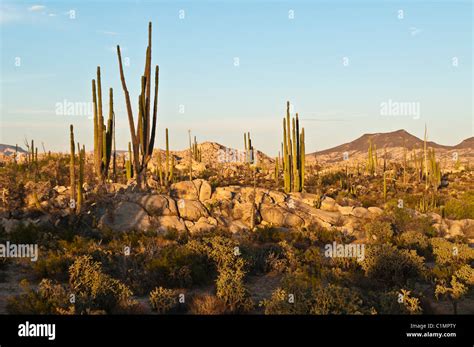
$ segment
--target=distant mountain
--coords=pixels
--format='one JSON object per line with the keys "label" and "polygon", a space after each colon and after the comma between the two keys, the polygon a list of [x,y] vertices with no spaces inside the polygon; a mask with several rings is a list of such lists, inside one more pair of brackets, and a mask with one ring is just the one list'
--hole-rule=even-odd
{"label": "distant mountain", "polygon": [[[350,142],[331,148],[313,153],[307,154],[307,159],[308,163],[316,161],[323,163],[333,163],[342,162],[346,151],[351,159],[358,161],[366,159],[369,143],[370,140],[376,148],[380,159],[386,149],[388,159],[400,160],[403,156],[405,147],[410,151],[422,149],[424,144],[423,140],[401,129],[394,132],[366,134]],[[435,149],[437,154],[447,159],[453,156],[453,152],[457,152],[461,158],[468,159],[474,157],[474,137],[471,137],[454,146],[450,146],[442,145],[432,141],[427,141],[427,147]]]}
{"label": "distant mountain", "polygon": [[456,149],[474,149],[474,137],[469,137],[471,138],[466,139],[459,144],[453,147]]}
{"label": "distant mountain", "polygon": [[[0,154],[1,154],[9,156],[13,155],[15,152],[15,146],[3,144],[0,144]],[[20,147],[17,148],[18,153],[27,153],[25,150]]]}
{"label": "distant mountain", "polygon": [[[314,153],[312,154],[328,154],[334,152],[348,152],[355,151],[359,152],[363,151],[367,151],[369,143],[369,139],[377,149],[382,149],[385,147],[389,148],[398,147],[405,147],[410,150],[424,147],[423,146],[423,140],[413,135],[402,129],[393,132],[383,133],[365,134],[353,141],[328,149]],[[454,147],[441,145],[431,141],[428,141],[426,146],[434,148],[450,149]]]}

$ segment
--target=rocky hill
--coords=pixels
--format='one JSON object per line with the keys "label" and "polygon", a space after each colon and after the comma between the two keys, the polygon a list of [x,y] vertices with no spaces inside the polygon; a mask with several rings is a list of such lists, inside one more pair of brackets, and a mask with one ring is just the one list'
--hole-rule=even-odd
{"label": "rocky hill", "polygon": [[[411,158],[413,151],[420,152],[423,148],[424,144],[423,140],[411,134],[404,130],[398,130],[393,132],[383,133],[365,134],[355,140],[332,148],[317,152],[307,154],[307,163],[313,163],[336,164],[344,162],[348,158],[348,163],[363,162],[366,160],[370,140],[377,150],[377,155],[379,159],[383,158],[384,152],[386,152],[387,160],[395,160],[399,161],[403,159],[405,149],[408,149],[408,158]],[[474,158],[474,138],[471,137],[454,146],[442,145],[432,141],[427,141],[427,147],[435,149],[437,158],[442,160],[447,167],[454,165],[456,157],[463,163],[472,161]]]}

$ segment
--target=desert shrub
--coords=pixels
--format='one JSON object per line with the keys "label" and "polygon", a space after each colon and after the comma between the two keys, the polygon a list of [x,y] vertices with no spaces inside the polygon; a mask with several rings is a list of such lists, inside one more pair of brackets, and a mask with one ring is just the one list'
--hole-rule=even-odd
{"label": "desert shrub", "polygon": [[278,246],[274,245],[270,245],[256,246],[248,244],[246,245],[241,245],[241,250],[242,256],[245,260],[250,274],[260,274],[269,272],[275,270],[272,266],[274,263],[269,262],[269,260],[275,260],[279,258],[281,251]]}
{"label": "desert shrub", "polygon": [[447,218],[452,219],[474,219],[474,191],[468,191],[461,195],[461,196],[458,200],[453,198],[447,201],[445,207],[445,214]]}
{"label": "desert shrub", "polygon": [[73,306],[70,304],[68,295],[65,288],[62,285],[53,283],[51,280],[43,279],[40,283],[37,289],[33,289],[27,281],[23,280],[20,284],[24,293],[9,298],[7,304],[7,312],[11,314],[59,314],[74,313]]}
{"label": "desert shrub", "polygon": [[45,255],[39,258],[33,265],[33,270],[35,274],[38,278],[46,278],[55,279],[61,281],[66,281],[68,277],[68,268],[73,262],[71,258],[66,255],[59,253],[55,251],[48,251]]}
{"label": "desert shrub", "polygon": [[108,313],[115,313],[125,311],[136,303],[131,300],[132,292],[126,285],[102,272],[101,264],[92,260],[91,256],[81,256],[73,263],[69,269],[69,283],[70,289],[75,295],[75,305],[77,313],[85,313],[91,310],[103,310]]}
{"label": "desert shrub", "polygon": [[384,245],[371,245],[367,247],[365,257],[361,264],[366,276],[378,281],[387,286],[404,285],[408,279],[417,278],[424,275],[424,258],[417,255],[415,250],[397,249],[394,245],[382,244]]}
{"label": "desert shrub", "polygon": [[219,315],[227,313],[226,304],[222,300],[215,296],[209,295],[197,295],[193,297],[193,298],[189,308],[189,313],[197,315]]}
{"label": "desert shrub", "polygon": [[474,249],[470,248],[467,244],[455,243],[450,242],[442,238],[432,238],[430,242],[435,260],[435,265],[431,272],[436,284],[435,292],[436,298],[446,298],[453,304],[453,313],[457,313],[458,302],[462,300],[470,291],[474,283],[474,271],[470,265],[474,257]]}
{"label": "desert shrub", "polygon": [[22,244],[31,244],[38,243],[39,237],[42,230],[32,225],[20,224],[17,228],[13,229],[9,235],[9,240],[11,243]]}
{"label": "desert shrub", "polygon": [[409,314],[414,315],[423,313],[420,300],[418,297],[412,295],[411,291],[401,289],[400,291],[394,290],[383,292],[372,293],[374,297],[376,297],[377,304],[376,305],[377,313],[382,314]]}
{"label": "desert shrub", "polygon": [[261,243],[275,243],[288,239],[288,233],[287,231],[276,228],[270,227],[265,227],[263,228],[259,228],[256,233],[253,234],[255,239],[255,241],[257,241]]}
{"label": "desert shrub", "polygon": [[168,289],[162,287],[158,287],[151,291],[149,297],[151,306],[153,311],[155,311],[160,314],[164,314],[169,312],[177,307],[178,303],[178,293],[176,290]]}
{"label": "desert shrub", "polygon": [[366,231],[367,238],[369,242],[381,244],[386,243],[391,243],[393,235],[393,230],[392,232],[391,224],[387,222],[375,220],[366,225],[365,229]]}
{"label": "desert shrub", "polygon": [[363,301],[359,295],[354,290],[337,286],[330,283],[327,287],[320,285],[313,289],[313,302],[310,313],[313,314],[320,314],[324,315],[331,314],[362,314],[364,310],[362,305]]}
{"label": "desert shrub", "polygon": [[323,186],[330,186],[334,184],[338,184],[341,180],[345,180],[345,173],[340,171],[336,172],[333,172],[327,173],[321,176],[320,181]]}
{"label": "desert shrub", "polygon": [[467,244],[459,243],[453,243],[445,239],[441,238],[430,238],[430,243],[432,250],[433,255],[435,258],[437,265],[449,267],[459,267],[459,265],[466,263],[470,261],[474,260],[474,249],[470,248]]}
{"label": "desert shrub", "polygon": [[445,280],[440,280],[436,286],[435,291],[435,295],[437,299],[444,297],[451,301],[453,308],[453,313],[457,315],[457,308],[458,304],[472,289],[474,285],[474,270],[469,264],[465,264],[458,268],[451,277],[451,279],[449,282]]}
{"label": "desert shrub", "polygon": [[277,288],[272,294],[270,299],[263,300],[259,305],[264,307],[264,313],[267,315],[275,315],[298,314],[307,314],[309,310],[309,300],[305,303],[303,300],[304,296],[299,297],[298,304],[294,300],[294,293],[289,293],[285,290],[281,288]]}
{"label": "desert shrub", "polygon": [[245,265],[243,258],[238,258],[232,266],[220,267],[218,277],[216,281],[216,296],[222,300],[229,308],[231,312],[235,312],[239,311],[244,312],[249,311],[253,306],[253,304],[247,290],[244,285],[243,280],[246,272],[243,269]]}
{"label": "desert shrub", "polygon": [[172,245],[162,249],[155,257],[146,263],[145,268],[147,279],[147,283],[160,284],[165,284],[171,287],[181,287],[188,288],[194,285],[203,285],[211,282],[215,274],[215,270],[212,264],[208,262],[206,257],[192,250],[188,246]]}
{"label": "desert shrub", "polygon": [[1,201],[4,202],[2,205],[9,211],[13,213],[13,212],[21,210],[25,206],[26,192],[24,183],[18,180],[17,179],[17,172],[8,172],[8,170],[1,170],[6,174],[1,173],[0,177],[3,178],[0,186],[4,187],[5,191],[5,199]]}
{"label": "desert shrub", "polygon": [[416,216],[413,211],[407,208],[399,208],[395,205],[391,205],[385,212],[380,219],[387,222],[391,223],[392,229],[395,235],[411,230],[415,230],[423,233],[431,237],[436,235],[436,231],[432,224],[433,224],[433,219],[429,216]]}
{"label": "desert shrub", "polygon": [[418,231],[411,230],[403,233],[398,236],[397,241],[397,245],[403,248],[414,249],[425,255],[428,253],[429,241],[428,237],[422,233]]}
{"label": "desert shrub", "polygon": [[231,312],[244,312],[249,310],[253,307],[253,303],[247,290],[244,284],[244,280],[246,273],[246,265],[245,260],[241,257],[239,248],[235,242],[230,239],[223,236],[216,236],[212,237],[205,237],[199,240],[193,240],[188,243],[188,247],[199,253],[204,254],[216,263],[218,274],[216,282],[216,296],[223,301]]}
{"label": "desert shrub", "polygon": [[323,267],[323,263],[322,254],[318,247],[310,247],[306,249],[302,255],[302,263],[306,270],[306,273],[312,276],[320,276]]}
{"label": "desert shrub", "polygon": [[354,314],[360,314],[369,311],[363,307],[363,301],[356,291],[331,284],[327,286],[320,285],[312,286],[300,282],[297,284],[293,284],[287,288],[277,288],[272,294],[270,299],[264,300],[259,304],[264,307],[264,312],[268,315],[291,314]]}
{"label": "desert shrub", "polygon": [[267,271],[268,272],[282,273],[287,270],[286,269],[287,264],[286,259],[284,259],[279,253],[273,252],[269,252],[265,260],[265,263]]}
{"label": "desert shrub", "polygon": [[323,244],[331,243],[335,241],[339,243],[345,243],[348,239],[349,238],[340,231],[334,228],[326,228],[318,226],[316,226],[310,231],[313,233],[313,237],[317,240],[318,243]]}

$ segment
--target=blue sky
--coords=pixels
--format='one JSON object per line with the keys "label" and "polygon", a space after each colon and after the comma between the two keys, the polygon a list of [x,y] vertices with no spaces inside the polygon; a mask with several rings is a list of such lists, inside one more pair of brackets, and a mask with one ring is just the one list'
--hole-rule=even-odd
{"label": "blue sky", "polygon": [[[215,141],[238,148],[243,146],[243,131],[250,131],[256,147],[272,155],[277,153],[281,139],[281,118],[285,115],[285,100],[290,100],[299,114],[306,132],[307,152],[325,149],[354,139],[365,133],[393,131],[403,128],[422,138],[426,122],[431,140],[451,146],[473,135],[472,80],[472,1],[153,1],[2,1],[0,6],[1,64],[0,94],[1,98],[0,143],[23,144],[25,136],[45,145],[47,149],[66,151],[69,143],[68,127],[72,122],[76,129],[76,139],[92,149],[92,120],[86,115],[57,115],[56,104],[66,101],[82,103],[91,101],[91,79],[95,77],[96,66],[101,65],[104,96],[109,87],[114,88],[118,148],[125,148],[130,138],[123,94],[119,79],[115,46],[120,43],[123,56],[129,58],[130,65],[125,72],[135,111],[140,78],[143,71],[148,21],[153,21],[153,63],[160,65],[158,145],[163,145],[164,128],[169,127],[172,149],[186,148],[188,128],[201,141]],[[419,104],[420,117],[402,115],[384,116],[380,114],[381,103],[390,101]],[[70,18],[71,10],[75,10],[75,19]]]}

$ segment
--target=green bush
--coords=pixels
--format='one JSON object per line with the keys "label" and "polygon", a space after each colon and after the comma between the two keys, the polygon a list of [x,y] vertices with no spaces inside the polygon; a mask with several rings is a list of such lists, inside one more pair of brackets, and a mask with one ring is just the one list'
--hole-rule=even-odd
{"label": "green bush", "polygon": [[264,307],[265,314],[269,315],[292,314],[314,314],[318,315],[339,314],[358,314],[367,313],[370,311],[363,306],[363,301],[357,292],[351,289],[329,284],[328,286],[318,285],[311,287],[300,283],[299,285],[292,285],[292,288],[277,288],[272,294],[271,299],[261,301],[260,305]]}
{"label": "green bush", "polygon": [[417,255],[416,251],[412,250],[400,250],[392,245],[384,244],[382,245],[370,245],[366,248],[365,257],[361,264],[363,270],[368,277],[380,282],[386,286],[403,285],[411,278],[419,278],[424,275],[424,258]]}
{"label": "green bush", "polygon": [[403,233],[398,236],[397,241],[397,245],[403,248],[414,249],[418,251],[424,255],[428,253],[429,243],[429,238],[421,232],[412,230]]}
{"label": "green bush", "polygon": [[391,224],[387,222],[375,220],[366,225],[365,229],[366,231],[367,239],[372,243],[376,243],[380,244],[387,243],[391,243],[393,235],[393,230],[392,232]]}
{"label": "green bush", "polygon": [[85,313],[91,310],[103,310],[108,313],[117,313],[125,311],[136,303],[131,299],[132,292],[126,285],[102,272],[101,264],[92,260],[91,256],[81,256],[73,263],[69,269],[69,284],[71,292],[75,294],[75,304],[76,312],[80,314]]}
{"label": "green bush", "polygon": [[215,236],[213,237],[205,237],[200,240],[193,240],[188,243],[188,247],[201,254],[206,254],[209,258],[215,262],[217,268],[218,274],[216,282],[216,296],[225,303],[229,311],[234,312],[246,312],[253,308],[253,303],[247,290],[244,284],[244,280],[246,273],[245,269],[246,265],[245,261],[240,254],[240,251],[236,243],[232,240],[223,236]]}
{"label": "green bush", "polygon": [[445,207],[445,214],[447,218],[452,219],[474,219],[474,191],[468,191],[463,194],[458,200],[453,198],[447,201]]}
{"label": "green bush", "polygon": [[370,293],[376,298],[377,303],[376,307],[379,314],[409,314],[414,315],[423,313],[420,300],[418,297],[412,295],[410,291],[403,289],[399,291],[393,290],[385,292]]}

